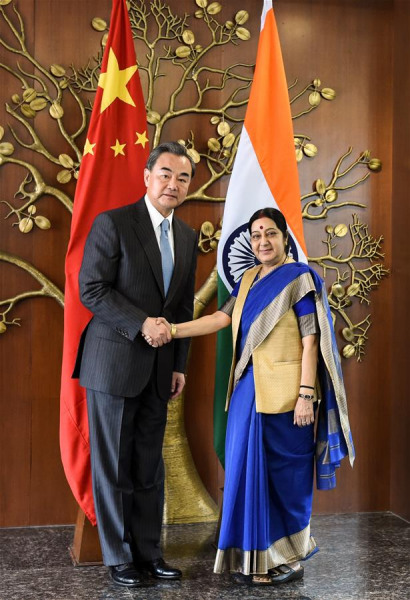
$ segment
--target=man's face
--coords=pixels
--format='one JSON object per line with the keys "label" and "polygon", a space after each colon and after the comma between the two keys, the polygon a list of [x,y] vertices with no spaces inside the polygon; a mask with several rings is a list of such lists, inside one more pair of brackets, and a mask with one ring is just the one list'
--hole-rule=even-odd
{"label": "man's face", "polygon": [[144,169],[144,181],[147,188],[147,194],[149,199],[155,208],[166,218],[171,212],[171,211],[183,203],[186,197],[191,179],[191,164],[188,158],[184,156],[180,156],[165,152],[160,155],[157,160],[151,171]]}

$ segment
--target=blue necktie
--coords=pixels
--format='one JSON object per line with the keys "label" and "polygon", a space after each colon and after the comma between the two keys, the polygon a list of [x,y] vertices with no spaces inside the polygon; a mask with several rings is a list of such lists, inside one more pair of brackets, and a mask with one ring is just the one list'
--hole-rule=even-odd
{"label": "blue necktie", "polygon": [[164,283],[164,287],[165,295],[167,295],[168,290],[172,276],[174,266],[172,254],[168,235],[169,229],[169,223],[168,219],[164,219],[161,224],[160,248],[161,252],[162,266]]}

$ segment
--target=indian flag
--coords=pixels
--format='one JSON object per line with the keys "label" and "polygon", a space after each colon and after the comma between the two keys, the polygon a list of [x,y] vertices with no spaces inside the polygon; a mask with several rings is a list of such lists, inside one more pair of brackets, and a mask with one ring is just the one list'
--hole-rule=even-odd
{"label": "indian flag", "polygon": [[[277,29],[271,0],[264,0],[255,72],[245,119],[226,198],[221,236],[218,248],[218,299],[219,305],[226,299],[245,270],[255,265],[256,259],[252,253],[247,226],[250,217],[257,210],[268,206],[278,208],[287,220],[292,257],[298,261],[307,262],[303,230],[298,176],[294,145],[291,115],[287,85]],[[227,328],[218,335],[214,409],[214,447],[223,466],[226,422],[225,399],[232,353],[231,333]]]}

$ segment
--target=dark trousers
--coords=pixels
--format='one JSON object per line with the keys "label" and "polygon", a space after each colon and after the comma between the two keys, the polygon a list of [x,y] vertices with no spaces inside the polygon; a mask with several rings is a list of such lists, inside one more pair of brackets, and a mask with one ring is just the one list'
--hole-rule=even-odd
{"label": "dark trousers", "polygon": [[117,565],[127,562],[153,560],[161,556],[160,541],[164,499],[164,468],[162,456],[162,447],[167,415],[167,402],[158,398],[154,384],[150,383],[142,393],[132,398],[115,396],[87,389],[87,395],[93,492],[99,536],[105,565]]}

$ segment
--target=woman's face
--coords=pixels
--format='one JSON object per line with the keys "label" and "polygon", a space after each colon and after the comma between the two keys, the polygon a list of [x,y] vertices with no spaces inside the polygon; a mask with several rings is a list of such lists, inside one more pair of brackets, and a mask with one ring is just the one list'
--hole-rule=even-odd
{"label": "woman's face", "polygon": [[281,231],[273,220],[267,217],[263,217],[254,221],[251,228],[251,244],[253,252],[262,265],[267,266],[274,266],[283,261],[286,255],[285,250],[286,239]]}

